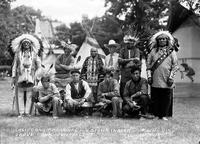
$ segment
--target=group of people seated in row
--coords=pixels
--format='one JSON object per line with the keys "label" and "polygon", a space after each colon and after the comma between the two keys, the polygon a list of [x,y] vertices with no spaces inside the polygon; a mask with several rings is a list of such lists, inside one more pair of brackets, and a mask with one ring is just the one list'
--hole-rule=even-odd
{"label": "group of people seated in row", "polygon": [[79,70],[72,70],[71,75],[72,81],[66,85],[65,91],[59,91],[55,84],[50,82],[50,77],[42,77],[41,80],[42,85],[35,87],[36,92],[35,94],[36,98],[34,97],[35,106],[40,114],[47,114],[52,110],[53,117],[56,118],[61,115],[65,114],[74,115],[90,115],[94,112],[99,112],[103,115],[111,116],[114,118],[121,117],[126,115],[133,116],[137,116],[140,114],[146,116],[148,109],[148,99],[149,101],[148,92],[148,87],[147,80],[140,77],[141,70],[139,67],[131,68],[131,75],[132,79],[126,83],[123,97],[120,96],[119,84],[117,80],[113,78],[113,74],[110,70],[105,72],[104,80],[99,83],[97,93],[96,100],[94,100],[89,84],[84,80],[80,78],[81,74]]}

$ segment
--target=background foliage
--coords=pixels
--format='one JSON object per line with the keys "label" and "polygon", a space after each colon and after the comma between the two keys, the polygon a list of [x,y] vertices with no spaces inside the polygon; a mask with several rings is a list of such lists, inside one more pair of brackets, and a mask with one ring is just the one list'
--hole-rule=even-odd
{"label": "background foliage", "polygon": [[[160,20],[165,17],[169,15],[169,10],[170,2],[165,0],[105,0],[105,6],[108,8],[104,16],[100,17],[96,17],[90,20],[85,14],[82,18],[82,23],[74,22],[70,24],[70,27],[68,27],[64,24],[57,27],[56,28],[55,40],[52,42],[58,45],[61,40],[68,42],[70,38],[71,42],[81,46],[87,34],[95,38],[107,54],[108,50],[104,48],[104,44],[107,43],[111,39],[115,39],[119,44],[122,40],[123,36],[127,33],[133,34],[137,32],[138,36],[148,35],[156,30],[160,29],[164,29],[167,27],[161,23]],[[1,0],[0,5],[0,44],[1,50],[0,57],[9,57],[8,52],[8,47],[10,40],[19,35],[23,33],[33,33],[35,29],[35,18],[44,19],[48,19],[47,17],[43,16],[41,10],[36,10],[30,7],[25,6],[21,6],[13,9],[10,8],[10,4],[14,1],[12,0]]]}

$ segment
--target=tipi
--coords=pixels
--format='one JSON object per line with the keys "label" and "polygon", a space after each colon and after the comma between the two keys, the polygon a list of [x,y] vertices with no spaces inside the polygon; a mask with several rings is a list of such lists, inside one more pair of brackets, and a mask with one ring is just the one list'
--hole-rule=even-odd
{"label": "tipi", "polygon": [[[177,38],[179,42],[180,48],[179,52],[177,54],[179,60],[179,64],[184,63],[186,63],[193,68],[195,72],[194,81],[196,83],[200,83],[200,64],[199,66],[200,60],[200,19],[196,14],[189,10],[179,3],[177,2],[173,2],[171,10],[171,12],[168,23],[168,28],[171,33]],[[176,80],[176,82],[186,83],[191,81],[186,77],[183,79],[181,79],[181,73],[177,73]]]}
{"label": "tipi", "polygon": [[90,51],[92,47],[97,48],[98,52],[98,53],[101,57],[104,63],[105,55],[105,54],[101,47],[99,45],[95,38],[94,38],[90,36],[86,36],[86,37],[76,56],[75,61],[75,65],[78,67],[82,67],[83,64],[85,60],[89,55],[90,57]]}
{"label": "tipi", "polygon": [[54,33],[52,25],[50,21],[48,20],[42,20],[36,19],[35,33],[39,38],[44,39],[50,40],[53,39],[54,35]]}
{"label": "tipi", "polygon": [[[47,54],[48,53],[50,48],[53,49],[54,54],[57,55],[62,54],[64,53],[63,49],[59,48],[57,48],[54,44],[50,44],[50,41],[53,39],[55,39],[55,34],[56,32],[53,26],[53,22],[52,22],[48,20],[42,20],[36,19],[35,34],[36,35],[41,39],[44,47],[44,54]],[[56,23],[55,26],[58,26],[59,24],[60,23]]]}

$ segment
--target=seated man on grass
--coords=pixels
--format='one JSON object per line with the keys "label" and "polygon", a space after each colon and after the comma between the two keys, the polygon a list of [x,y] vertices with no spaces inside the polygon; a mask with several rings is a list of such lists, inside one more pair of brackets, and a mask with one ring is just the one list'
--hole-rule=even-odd
{"label": "seated man on grass", "polygon": [[35,106],[40,114],[50,114],[51,111],[53,111],[53,118],[58,118],[59,108],[60,105],[59,92],[56,86],[52,83],[50,83],[50,77],[42,77],[41,80],[42,85],[39,85],[37,88],[37,90],[39,93],[38,101],[40,101],[35,104]]}
{"label": "seated man on grass", "polygon": [[97,98],[99,102],[99,103],[95,104],[97,105],[102,104],[103,110],[102,108],[102,112],[109,111],[111,110],[112,112],[112,118],[116,118],[121,116],[121,111],[122,99],[120,98],[119,89],[119,84],[117,80],[113,78],[113,73],[110,71],[106,71],[105,78],[104,76],[104,81],[102,81],[99,85],[98,89]]}
{"label": "seated man on grass", "polygon": [[64,103],[64,107],[68,113],[73,114],[83,114],[85,112],[86,116],[88,113],[87,108],[89,108],[91,103],[90,102],[91,90],[87,82],[81,79],[80,78],[80,74],[79,70],[72,70],[71,72],[72,78],[72,82],[68,83],[66,86],[66,91]]}
{"label": "seated man on grass", "polygon": [[148,94],[147,80],[139,76],[141,75],[141,71],[140,67],[136,66],[131,69],[131,75],[132,79],[127,82],[125,86],[123,97],[124,100],[123,109],[124,114],[127,114],[134,117],[134,116],[138,116],[138,115],[141,110],[141,115],[145,116],[147,113],[147,106],[149,98],[148,97],[147,92]]}

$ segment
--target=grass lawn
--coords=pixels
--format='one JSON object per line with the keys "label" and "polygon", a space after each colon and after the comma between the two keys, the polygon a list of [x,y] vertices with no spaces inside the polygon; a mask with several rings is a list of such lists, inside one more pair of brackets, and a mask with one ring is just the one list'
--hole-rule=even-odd
{"label": "grass lawn", "polygon": [[[134,144],[198,144],[200,140],[200,98],[197,98],[200,85],[194,84],[191,92],[191,86],[181,85],[177,85],[177,89],[175,92],[176,98],[174,98],[174,117],[168,121],[154,120],[145,120],[141,121],[136,119],[114,119],[95,117],[84,118],[80,117],[61,118],[56,120],[52,119],[52,117],[46,117],[40,116],[28,118],[18,118],[14,116],[11,116],[12,98],[12,92],[9,85],[9,80],[0,81],[0,144],[66,144],[70,143],[91,144],[116,144],[114,143],[125,144],[129,143]],[[190,91],[192,94],[193,90],[195,94],[188,98],[187,95]]]}

